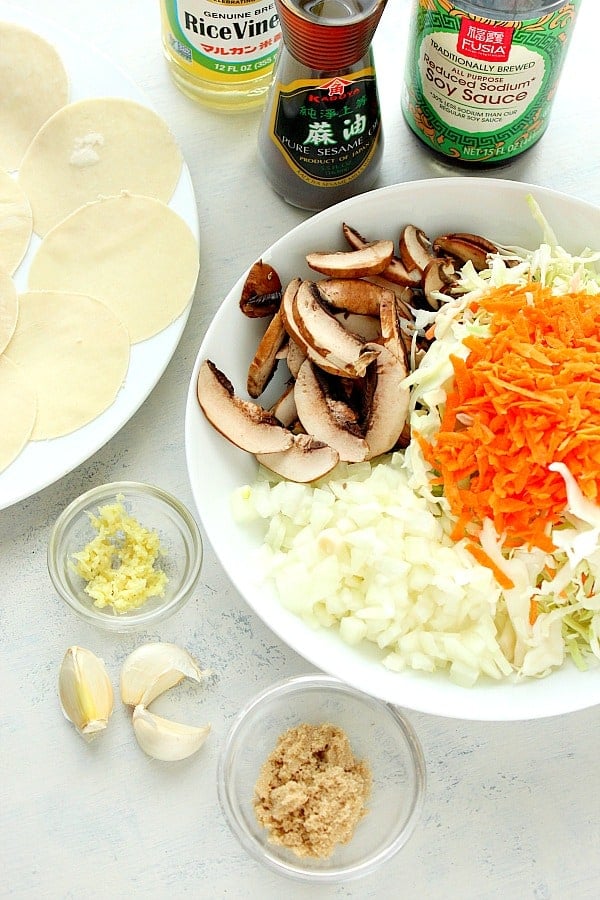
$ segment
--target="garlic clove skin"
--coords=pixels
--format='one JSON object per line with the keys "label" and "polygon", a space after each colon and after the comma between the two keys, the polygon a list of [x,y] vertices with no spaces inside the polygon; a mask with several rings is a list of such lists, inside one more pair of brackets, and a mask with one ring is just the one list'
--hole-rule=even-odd
{"label": "garlic clove skin", "polygon": [[134,707],[141,705],[146,707],[156,698],[186,678],[199,682],[210,673],[201,669],[197,662],[188,651],[174,644],[165,642],[156,642],[142,645],[132,652],[126,659],[122,667],[120,681],[121,698],[126,705]]}
{"label": "garlic clove skin", "polygon": [[83,737],[90,739],[106,728],[114,707],[114,698],[113,689],[103,661],[88,649],[77,646],[72,646],[67,649],[59,671],[58,688],[59,697],[63,713]]}
{"label": "garlic clove skin", "polygon": [[161,761],[177,761],[187,758],[197,752],[204,743],[211,729],[211,724],[197,727],[185,725],[170,721],[152,713],[140,704],[135,707],[132,718],[134,732],[139,745],[148,756]]}

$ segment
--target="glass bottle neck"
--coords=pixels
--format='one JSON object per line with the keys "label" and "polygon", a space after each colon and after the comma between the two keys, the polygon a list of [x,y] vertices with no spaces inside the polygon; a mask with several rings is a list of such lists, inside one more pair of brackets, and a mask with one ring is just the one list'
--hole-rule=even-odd
{"label": "glass bottle neck", "polygon": [[485,18],[490,18],[498,20],[518,21],[539,18],[560,8],[566,4],[569,0],[455,0],[455,5],[462,11]]}
{"label": "glass bottle neck", "polygon": [[301,62],[292,54],[285,44],[281,44],[276,61],[274,82],[286,84],[297,79],[308,79],[317,81],[335,76],[344,77],[353,75],[358,72],[369,69],[375,74],[375,66],[373,50],[370,46],[363,56],[352,64],[343,68],[317,67]]}
{"label": "glass bottle neck", "polygon": [[281,24],[284,44],[295,59],[312,70],[331,72],[345,69],[354,65],[364,57],[368,50],[387,0],[275,0]]}

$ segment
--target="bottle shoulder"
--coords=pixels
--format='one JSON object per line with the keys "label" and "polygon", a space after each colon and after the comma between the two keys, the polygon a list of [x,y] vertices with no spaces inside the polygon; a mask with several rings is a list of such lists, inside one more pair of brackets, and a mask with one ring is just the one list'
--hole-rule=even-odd
{"label": "bottle shoulder", "polygon": [[546,15],[564,6],[568,0],[454,0],[453,5],[455,9],[474,15],[499,21],[517,21],[527,19],[536,19]]}
{"label": "bottle shoulder", "polygon": [[383,151],[383,134],[373,57],[370,51],[361,61],[340,73],[316,72],[299,63],[292,57],[279,63],[259,129],[258,150],[265,175],[277,192],[293,205],[312,210],[319,210],[370,188],[377,178]]}

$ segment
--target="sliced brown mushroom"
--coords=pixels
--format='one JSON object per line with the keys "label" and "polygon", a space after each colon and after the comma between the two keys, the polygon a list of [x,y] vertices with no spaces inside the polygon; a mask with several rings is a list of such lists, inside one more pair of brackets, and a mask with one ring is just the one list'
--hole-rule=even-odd
{"label": "sliced brown mushroom", "polygon": [[344,326],[345,330],[365,341],[372,341],[377,340],[381,333],[379,317],[341,311],[334,313],[334,317]]}
{"label": "sliced brown mushroom", "polygon": [[[400,258],[392,254],[388,264],[381,273],[375,273],[395,284],[406,286],[419,286],[421,282],[421,271],[416,267],[410,272]],[[345,237],[350,246],[356,250],[369,245],[369,242],[357,231],[346,223],[343,223],[342,229]]]}
{"label": "sliced brown mushroom", "polygon": [[409,271],[399,258],[394,257],[389,265],[384,271],[381,276],[388,281],[401,286],[406,286],[415,288],[420,286],[422,276],[420,270],[416,268]]}
{"label": "sliced brown mushroom", "polygon": [[299,419],[306,431],[317,436],[338,452],[340,459],[350,462],[362,461],[366,456],[368,448],[361,432],[358,413],[343,399],[336,395],[336,379],[329,378],[307,359],[302,365],[294,386],[294,396]]}
{"label": "sliced brown mushroom", "polygon": [[498,248],[488,240],[477,235],[459,232],[439,236],[434,239],[432,247],[437,255],[448,255],[458,260],[462,263],[471,262],[477,271],[481,271],[487,267],[489,254],[498,252]]}
{"label": "sliced brown mushroom", "polygon": [[415,298],[419,296],[421,289],[421,283],[410,286],[397,284],[385,278],[385,276],[371,276],[368,281],[383,289],[392,291],[404,307],[408,316],[412,316],[411,307],[415,305]]}
{"label": "sliced brown mushroom", "polygon": [[285,346],[285,360],[291,376],[295,378],[298,373],[298,370],[306,358],[306,354],[293,339],[289,337]]}
{"label": "sliced brown mushroom", "polygon": [[440,299],[434,295],[440,293],[451,295],[453,290],[459,279],[453,260],[449,257],[440,256],[432,259],[425,269],[423,275],[423,292],[428,305],[431,309],[436,310],[440,308]]}
{"label": "sliced brown mushroom", "polygon": [[401,260],[408,271],[417,269],[422,273],[434,254],[431,241],[425,232],[421,229],[413,225],[407,225],[403,229],[400,235],[399,242],[399,252]]}
{"label": "sliced brown mushroom", "polygon": [[387,289],[369,280],[344,278],[345,279],[329,278],[316,282],[320,294],[328,304],[336,309],[359,314],[373,316],[379,316],[379,306],[382,293]]}
{"label": "sliced brown mushroom", "polygon": [[413,320],[407,318],[397,298],[393,293],[389,291],[389,295],[382,303],[380,309],[380,323],[382,342],[402,364],[407,370],[409,366],[409,349],[411,338],[411,327]]}
{"label": "sliced brown mushroom", "polygon": [[242,311],[246,316],[253,318],[272,315],[279,307],[281,300],[282,285],[278,274],[274,268],[269,264],[259,260],[251,266],[243,286],[239,304]]}
{"label": "sliced brown mushroom", "polygon": [[404,427],[394,448],[400,450],[405,449],[409,446],[411,438],[411,431],[410,424],[411,423],[407,422]]}
{"label": "sliced brown mushroom", "polygon": [[286,359],[289,371],[293,378],[296,378],[299,369],[303,362],[307,358],[306,354],[296,342],[290,338],[288,342],[288,351]]}
{"label": "sliced brown mushroom", "polygon": [[367,459],[371,459],[392,449],[399,440],[407,421],[409,407],[410,389],[402,384],[407,374],[406,369],[386,346],[371,345],[378,351],[377,359],[372,365],[366,377],[368,381],[373,380],[365,412],[365,440],[368,446]]}
{"label": "sliced brown mushroom", "polygon": [[269,410],[282,425],[288,428],[294,425],[298,417],[294,394],[294,384],[289,384],[282,394]]}
{"label": "sliced brown mushroom", "polygon": [[273,415],[255,403],[243,400],[235,395],[233,386],[227,377],[211,360],[205,360],[200,367],[197,383],[197,395],[200,406],[206,417],[220,433],[238,447],[252,453],[265,452],[277,452],[287,449],[293,443],[293,435],[281,425]]}
{"label": "sliced brown mushroom", "polygon": [[278,353],[287,338],[287,334],[279,309],[274,315],[258,345],[255,355],[249,366],[247,377],[247,390],[250,397],[255,398],[260,396],[271,379],[276,369],[278,360]]}
{"label": "sliced brown mushroom", "polygon": [[325,309],[315,283],[310,281],[302,281],[292,300],[293,317],[307,348],[307,355],[313,359],[311,351],[315,353],[317,363],[320,357],[325,359],[327,364],[339,370],[348,377],[361,377],[374,357],[373,352],[364,350],[364,340],[346,330],[338,320]]}
{"label": "sliced brown mushroom", "polygon": [[258,462],[281,477],[293,481],[303,483],[311,482],[323,477],[331,471],[339,461],[338,453],[326,444],[307,434],[299,434],[294,437],[292,446],[281,452],[256,454]]}
{"label": "sliced brown mushroom", "polygon": [[307,254],[305,258],[308,266],[314,270],[326,275],[342,278],[358,278],[372,274],[378,274],[387,268],[392,258],[394,250],[393,242],[389,240],[378,240],[364,244],[361,248],[345,251],[315,252]]}
{"label": "sliced brown mushroom", "polygon": [[303,357],[310,357],[319,367],[332,374],[342,376],[347,374],[344,370],[329,360],[308,343],[299,327],[295,299],[302,281],[300,278],[294,278],[285,288],[282,295],[281,310],[282,321],[290,339],[290,346],[288,350],[288,364],[291,374],[294,374],[293,367],[299,368],[300,361],[297,356],[297,350],[291,347],[294,343]]}
{"label": "sliced brown mushroom", "polygon": [[487,238],[478,234],[462,232],[453,232],[452,235],[456,238],[464,240],[477,245],[488,252],[490,254],[497,253],[499,250],[498,246]]}
{"label": "sliced brown mushroom", "polygon": [[289,337],[290,343],[287,354],[289,359],[291,347],[292,343],[296,345],[305,357],[307,349],[305,340],[300,330],[296,321],[295,314],[294,300],[302,280],[299,278],[294,278],[288,283],[283,291],[280,312],[283,324]]}
{"label": "sliced brown mushroom", "polygon": [[353,249],[360,249],[368,244],[370,242],[360,232],[344,221],[342,224],[342,229],[343,235],[349,245]]}

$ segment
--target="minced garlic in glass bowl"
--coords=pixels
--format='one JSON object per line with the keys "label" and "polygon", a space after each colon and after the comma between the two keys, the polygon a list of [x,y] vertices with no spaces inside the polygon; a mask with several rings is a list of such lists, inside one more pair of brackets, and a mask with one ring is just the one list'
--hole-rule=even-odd
{"label": "minced garlic in glass bowl", "polygon": [[123,632],[147,626],[172,614],[189,599],[200,572],[202,561],[202,543],[197,523],[185,506],[168,493],[155,486],[132,482],[115,482],[96,487],[74,500],[58,518],[52,531],[48,548],[48,570],[56,591],[75,613],[87,621],[110,630]]}
{"label": "minced garlic in glass bowl", "polygon": [[140,607],[152,597],[164,597],[168,577],[160,562],[166,555],[161,545],[159,535],[155,529],[149,529],[125,509],[123,495],[118,493],[115,502],[98,507],[98,514],[88,513],[90,521],[96,533],[83,549],[73,554],[71,566],[86,582],[85,591],[92,599],[95,606],[99,608],[110,606],[119,614],[129,612]]}

